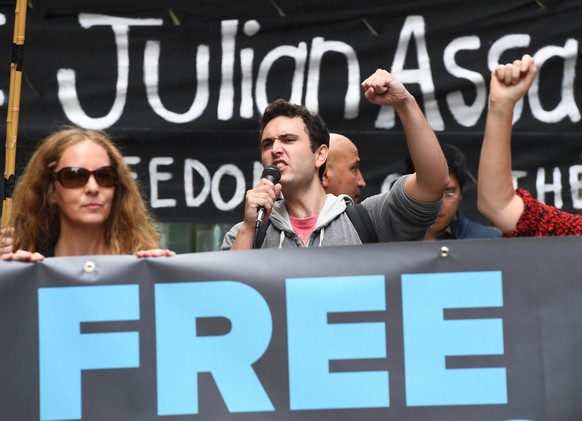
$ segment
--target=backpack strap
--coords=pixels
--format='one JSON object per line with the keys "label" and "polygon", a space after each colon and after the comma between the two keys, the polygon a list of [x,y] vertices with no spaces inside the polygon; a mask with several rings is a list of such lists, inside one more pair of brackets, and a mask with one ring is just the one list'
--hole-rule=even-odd
{"label": "backpack strap", "polygon": [[263,221],[256,232],[253,248],[256,249],[261,248],[263,242],[265,238],[267,229],[270,224],[270,220],[271,219],[267,218],[263,220]]}
{"label": "backpack strap", "polygon": [[348,203],[346,209],[346,213],[354,226],[363,244],[370,243],[378,243],[378,238],[376,232],[368,213],[364,207],[360,204],[353,205]]}

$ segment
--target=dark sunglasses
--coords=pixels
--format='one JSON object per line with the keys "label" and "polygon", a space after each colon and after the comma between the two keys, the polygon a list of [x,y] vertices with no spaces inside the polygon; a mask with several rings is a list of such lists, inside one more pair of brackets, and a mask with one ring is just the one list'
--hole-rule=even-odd
{"label": "dark sunglasses", "polygon": [[117,172],[114,166],[104,166],[91,171],[81,167],[65,167],[57,172],[53,172],[52,175],[53,180],[58,180],[64,188],[80,188],[85,186],[91,175],[93,175],[97,184],[103,187],[112,187],[116,185],[117,181]]}

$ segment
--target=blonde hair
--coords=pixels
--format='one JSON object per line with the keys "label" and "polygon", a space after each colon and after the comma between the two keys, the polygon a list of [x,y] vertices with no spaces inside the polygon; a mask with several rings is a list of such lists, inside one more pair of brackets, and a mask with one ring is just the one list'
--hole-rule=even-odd
{"label": "blonde hair", "polygon": [[49,250],[56,244],[60,231],[60,219],[58,206],[49,200],[54,187],[51,173],[58,163],[64,151],[70,146],[79,142],[88,140],[102,146],[106,151],[112,165],[117,169],[118,181],[115,190],[110,214],[105,223],[105,241],[113,254],[132,254],[137,251],[159,247],[159,229],[145,203],[139,186],[134,179],[118,148],[110,137],[104,132],[71,127],[65,127],[51,134],[42,141],[30,159],[14,190],[12,220],[11,226],[15,227],[14,250],[23,249],[33,252]]}

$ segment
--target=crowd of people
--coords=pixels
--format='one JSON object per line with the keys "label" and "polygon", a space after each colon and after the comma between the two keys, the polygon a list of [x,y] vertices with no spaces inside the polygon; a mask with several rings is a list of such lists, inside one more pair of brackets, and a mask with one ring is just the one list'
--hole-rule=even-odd
{"label": "crowd of people", "polygon": [[[277,185],[264,178],[246,194],[244,220],[235,226],[226,234],[222,248],[236,250],[253,248],[258,210],[263,207],[271,221],[261,247],[299,247],[361,244],[360,237],[345,211],[352,201],[351,196],[327,194],[322,183],[329,151],[329,132],[322,118],[303,107],[279,99],[268,106],[260,120],[260,149],[263,166],[276,166],[282,174]],[[370,218],[380,241],[421,240],[427,228],[434,223],[442,202],[443,192],[448,182],[448,168],[438,140],[414,98],[398,80],[385,70],[380,69],[361,83],[365,98],[373,104],[393,107],[401,120],[409,152],[416,168],[415,173],[402,176],[388,192],[368,197],[362,203]],[[284,198],[277,200],[280,193]]]}
{"label": "crowd of people", "polygon": [[[491,74],[489,104],[477,178],[478,208],[493,226],[483,226],[467,219],[459,208],[468,173],[465,155],[456,146],[440,143],[413,96],[397,78],[385,70],[379,69],[361,83],[363,95],[371,104],[393,107],[401,122],[409,155],[406,164],[407,170],[393,185],[389,191],[368,197],[362,203],[380,242],[397,241],[563,235],[579,235],[582,231],[582,216],[563,212],[537,201],[527,190],[513,187],[511,153],[512,118],[516,103],[527,93],[538,71],[531,56],[525,55],[519,60],[498,67]],[[173,256],[173,251],[161,248],[157,224],[147,207],[140,190],[112,139],[105,132],[66,127],[53,133],[41,142],[19,179],[13,195],[13,219],[2,231],[0,249],[3,260],[42,261],[45,257],[110,254],[134,254],[139,257]],[[359,202],[366,183],[360,168],[360,158],[355,142],[342,134],[330,133],[322,117],[303,106],[280,99],[270,103],[259,119],[260,154],[263,165],[277,167],[281,180],[262,179],[246,193],[243,218],[226,233],[221,250],[237,250],[255,248],[259,213],[264,213],[269,223],[259,247],[300,247],[362,244],[361,239],[346,210]]]}

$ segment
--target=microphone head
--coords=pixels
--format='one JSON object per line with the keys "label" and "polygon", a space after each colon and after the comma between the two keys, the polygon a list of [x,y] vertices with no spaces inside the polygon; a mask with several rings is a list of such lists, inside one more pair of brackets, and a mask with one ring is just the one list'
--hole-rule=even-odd
{"label": "microphone head", "polygon": [[281,177],[281,174],[279,169],[275,166],[267,166],[263,171],[261,177],[266,179],[270,181],[274,184],[278,183]]}

